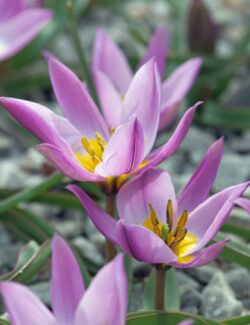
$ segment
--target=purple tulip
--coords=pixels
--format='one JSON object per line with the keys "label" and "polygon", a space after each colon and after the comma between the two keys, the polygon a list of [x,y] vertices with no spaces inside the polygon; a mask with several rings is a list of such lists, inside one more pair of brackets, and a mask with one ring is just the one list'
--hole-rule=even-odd
{"label": "purple tulip", "polygon": [[[102,117],[86,88],[73,72],[53,57],[48,59],[50,76],[56,97],[62,110],[64,117],[58,116],[44,106],[27,101],[11,98],[0,98],[0,102],[12,116],[42,142],[37,148],[59,171],[73,179],[81,181],[87,180],[91,181],[104,182],[114,188],[129,174],[141,171],[147,167],[156,165],[171,155],[178,147],[184,138],[191,124],[197,104],[192,107],[186,112],[169,141],[164,145],[150,153],[155,140],[159,121],[159,96],[158,73],[154,59],[150,60],[138,70],[133,79],[124,99],[120,116],[118,117],[119,108],[111,95],[109,105],[109,110]],[[109,121],[115,121],[115,127],[111,128],[113,124]],[[107,102],[108,100],[108,88],[107,90]]]}
{"label": "purple tulip", "polygon": [[35,8],[28,4],[28,0],[1,0],[0,3],[0,61],[7,59],[15,54],[19,51],[31,41],[41,30],[48,22],[52,16],[52,11],[39,8]]}
{"label": "purple tulip", "polygon": [[182,321],[176,325],[191,325],[195,322],[193,321],[195,320],[189,319]]}
{"label": "purple tulip", "polygon": [[101,269],[92,281],[89,287],[85,292],[81,274],[79,267],[75,258],[65,241],[57,235],[55,235],[52,244],[52,266],[51,289],[51,298],[53,313],[26,287],[16,282],[2,282],[0,285],[1,292],[5,308],[8,313],[12,325],[54,325],[58,324],[63,325],[92,325],[96,324],[101,325],[121,325],[125,324],[127,305],[127,280],[124,267],[122,254],[120,254],[111,262]]}
{"label": "purple tulip", "polygon": [[[122,114],[123,98],[128,90],[131,83],[133,73],[126,58],[123,53],[119,48],[105,33],[101,28],[97,33],[93,49],[93,64],[92,69],[99,98],[101,103],[102,109],[110,127],[116,127],[118,123],[120,114]],[[201,58],[192,58],[181,65],[163,82],[161,87],[162,93],[160,108],[160,120],[158,128],[160,130],[164,129],[172,122],[176,115],[181,102],[189,91],[200,69],[202,62]],[[140,67],[151,58],[155,57],[159,73],[162,78],[164,74],[166,57],[168,46],[168,37],[165,28],[159,28],[152,37],[147,50],[138,67]],[[108,118],[111,110],[115,110],[116,119],[112,118]],[[115,103],[111,108],[110,103]]]}
{"label": "purple tulip", "polygon": [[236,203],[234,202],[243,194],[249,183],[242,184],[230,187],[208,198],[209,192],[214,181],[223,151],[223,139],[220,139],[210,147],[203,160],[177,200],[171,179],[168,173],[160,169],[150,168],[124,185],[118,193],[117,204],[120,220],[116,220],[101,209],[78,187],[70,184],[68,188],[79,198],[96,228],[115,244],[119,246],[127,253],[138,260],[153,263],[160,263],[169,264],[179,268],[194,267],[204,265],[212,261],[219,253],[228,240],[216,243],[200,251],[217,233]]}

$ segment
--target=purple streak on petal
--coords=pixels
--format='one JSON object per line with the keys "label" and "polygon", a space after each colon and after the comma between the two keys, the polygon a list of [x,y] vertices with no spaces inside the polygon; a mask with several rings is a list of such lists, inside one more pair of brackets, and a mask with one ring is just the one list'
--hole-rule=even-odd
{"label": "purple streak on petal", "polygon": [[78,305],[84,293],[84,286],[80,269],[78,264],[74,256],[66,242],[59,236],[55,234],[52,241],[52,263],[51,290],[51,300],[52,304],[53,312],[57,321],[61,325],[66,325],[74,323],[75,313]]}
{"label": "purple streak on petal", "polygon": [[127,60],[125,56],[121,50],[106,34],[103,29],[99,28],[96,34],[96,37],[93,49],[93,63],[92,67],[94,70],[97,69],[103,72],[113,83],[117,88],[120,94],[124,94],[127,90],[132,78],[132,72]]}
{"label": "purple streak on petal", "polygon": [[92,325],[96,324],[120,325],[124,325],[126,318],[127,303],[128,298],[127,289],[127,281],[122,254],[119,254],[116,258],[102,268],[93,279],[89,287],[81,301],[76,314],[75,325]]}
{"label": "purple streak on petal", "polygon": [[121,114],[121,123],[126,123],[131,117],[133,115],[137,116],[142,123],[146,140],[145,147],[145,156],[150,151],[154,143],[158,127],[159,120],[160,98],[160,84],[159,75],[156,66],[155,60],[153,58],[149,61],[139,69],[133,79],[125,96],[123,104],[123,108]]}
{"label": "purple streak on petal", "polygon": [[221,227],[229,215],[233,208],[235,204],[235,200],[243,194],[246,189],[249,185],[249,183],[245,183],[234,186],[228,188],[214,195],[205,201],[201,204],[190,214],[186,227],[189,232],[197,236],[198,241],[196,246],[190,251],[190,255],[200,249],[210,241],[214,237]]}
{"label": "purple streak on petal", "polygon": [[207,198],[211,188],[216,176],[223,152],[224,146],[224,142],[222,137],[212,145],[208,150],[200,165],[199,166],[180,195],[178,199],[178,215],[180,215],[184,209],[190,212],[193,210],[202,202]]}
{"label": "purple streak on petal", "polygon": [[56,325],[54,317],[51,313],[39,299],[27,288],[25,286],[15,282],[2,282],[0,285],[1,292],[4,303],[5,308],[9,315],[11,324],[14,325],[20,325],[24,324],[27,325]]}
{"label": "purple streak on petal", "polygon": [[167,31],[165,27],[162,27],[157,29],[151,38],[146,52],[139,64],[139,68],[140,67],[153,57],[155,57],[159,73],[161,78],[163,77],[165,69],[166,57],[168,49],[168,35]]}
{"label": "purple streak on petal", "polygon": [[74,146],[80,139],[80,135],[78,131],[64,118],[54,113],[50,110],[42,105],[27,101],[11,98],[5,98],[0,98],[0,102],[9,113],[24,127],[41,141],[50,143],[60,147],[67,152],[71,151],[69,145]]}
{"label": "purple streak on petal", "polygon": [[165,145],[163,145],[149,154],[145,159],[146,160],[150,160],[150,161],[145,168],[157,165],[164,160],[174,153],[175,150],[177,149],[184,139],[188,131],[193,119],[195,111],[197,108],[202,102],[198,102],[193,106],[187,110],[187,111],[182,118],[173,134],[169,140]]}
{"label": "purple streak on petal", "polygon": [[96,169],[96,173],[98,173],[98,167],[103,169],[106,174],[105,176],[119,176],[126,173],[133,172],[138,166],[143,159],[144,147],[145,142],[144,137],[142,126],[139,120],[136,117],[133,121],[118,127],[108,143],[104,152],[103,157],[103,163],[98,164]]}
{"label": "purple streak on petal", "polygon": [[171,263],[174,267],[181,268],[197,267],[202,266],[208,264],[214,260],[230,239],[226,239],[224,240],[213,244],[206,248],[201,252],[193,254],[195,258],[191,261],[187,263]]}
{"label": "purple streak on petal", "polygon": [[161,222],[166,223],[166,211],[168,200],[171,199],[173,204],[174,211],[176,211],[177,205],[174,188],[170,177],[168,173],[162,170],[154,168],[150,168],[121,187],[117,197],[117,206],[120,218],[125,220],[125,222],[130,224],[133,223],[142,224],[150,215],[149,204],[152,204],[157,216]]}
{"label": "purple streak on petal", "polygon": [[187,61],[178,67],[169,77],[163,84],[162,89],[161,114],[159,128],[161,130],[168,126],[172,121],[176,114],[180,103],[184,98],[190,89],[195,80],[198,73],[201,67],[202,61],[200,58],[194,58]]}
{"label": "purple streak on petal", "polygon": [[123,220],[119,220],[116,227],[115,236],[116,236],[118,245],[127,253],[138,260],[151,263],[170,263],[176,261],[177,259],[176,255],[172,251],[164,242],[164,241],[153,232],[145,227],[140,225],[133,224],[126,224]]}
{"label": "purple streak on petal", "polygon": [[51,144],[43,143],[43,144],[36,146],[37,150],[46,157],[55,168],[65,175],[75,180],[84,181],[104,181],[105,179],[101,176],[91,173],[84,169],[76,159],[72,153],[68,153],[64,151],[60,148]]}
{"label": "purple streak on petal", "polygon": [[122,107],[122,101],[120,93],[116,89],[109,78],[102,72],[97,70],[93,70],[93,72],[96,88],[98,93],[98,97],[100,101],[102,110],[106,121],[110,129],[118,127],[120,123],[120,118]]}
{"label": "purple streak on petal", "polygon": [[59,61],[52,58],[49,61],[49,71],[51,80],[56,97],[64,115],[81,133],[82,135],[91,139],[95,137],[95,133],[98,132],[107,140],[109,137],[109,132],[105,122],[94,102],[84,86],[74,73]]}
{"label": "purple streak on petal", "polygon": [[117,221],[104,211],[97,206],[89,197],[86,193],[77,186],[75,185],[68,185],[66,188],[75,194],[81,202],[84,207],[85,208],[87,213],[98,230],[107,238],[112,242],[116,244],[115,236],[114,234]]}
{"label": "purple streak on petal", "polygon": [[29,43],[41,30],[44,26],[48,23],[52,16],[52,11],[43,9],[30,9],[22,12],[12,19],[1,25],[0,32],[0,61],[6,59],[10,57],[19,51]]}
{"label": "purple streak on petal", "polygon": [[239,206],[245,210],[250,214],[250,200],[246,198],[237,198],[234,202],[235,204]]}
{"label": "purple streak on petal", "polygon": [[2,24],[9,20],[24,10],[26,6],[26,0],[17,0],[13,1],[7,0],[1,0],[0,3],[0,24]]}

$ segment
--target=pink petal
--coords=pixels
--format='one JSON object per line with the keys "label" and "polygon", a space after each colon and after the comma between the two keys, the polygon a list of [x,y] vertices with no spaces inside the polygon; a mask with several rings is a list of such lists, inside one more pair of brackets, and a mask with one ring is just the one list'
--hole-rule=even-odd
{"label": "pink petal", "polygon": [[175,267],[180,268],[197,267],[205,265],[210,263],[216,258],[227,243],[230,239],[226,239],[224,240],[216,243],[209,246],[202,251],[203,252],[193,254],[195,258],[191,261],[187,263],[170,263]]}
{"label": "pink petal", "polygon": [[52,241],[52,265],[51,288],[51,297],[53,312],[57,321],[61,325],[66,325],[74,323],[75,313],[78,305],[83,295],[84,291],[84,286],[80,269],[74,256],[66,242],[59,236],[55,234]]}
{"label": "pink petal", "polygon": [[37,146],[37,150],[46,157],[55,168],[65,175],[75,180],[84,181],[104,181],[105,179],[101,176],[89,172],[83,168],[74,156],[73,153],[65,152],[60,148],[51,144],[45,143]]}
{"label": "pink petal", "polygon": [[89,287],[79,305],[76,315],[75,325],[94,325],[94,324],[124,325],[125,323],[128,299],[127,288],[127,281],[122,254],[119,254],[116,258],[109,263],[100,270],[92,281]]}
{"label": "pink petal", "polygon": [[96,87],[101,105],[102,110],[106,121],[110,129],[118,127],[120,123],[120,118],[122,107],[122,101],[120,93],[116,89],[109,78],[104,74],[101,71],[95,70],[93,72]]}
{"label": "pink petal", "polygon": [[191,325],[195,322],[194,321],[193,319],[187,319],[183,321],[182,321],[176,325]]}
{"label": "pink petal", "polygon": [[49,61],[49,71],[51,80],[56,97],[64,115],[80,132],[84,136],[91,139],[95,137],[95,133],[98,132],[107,140],[109,137],[109,132],[105,122],[94,102],[83,85],[73,72],[64,65],[55,59],[51,58]]}
{"label": "pink petal", "polygon": [[206,199],[209,193],[216,176],[223,152],[224,146],[224,142],[222,137],[212,145],[208,150],[204,158],[192,177],[191,178],[178,199],[178,214],[179,216],[184,209],[190,212],[195,209],[198,205]]}
{"label": "pink petal", "polygon": [[184,139],[188,131],[193,119],[195,111],[197,108],[202,102],[198,102],[193,106],[187,110],[187,111],[182,118],[173,134],[169,140],[165,145],[163,145],[149,154],[145,159],[146,161],[150,159],[150,161],[145,168],[157,165],[164,160],[174,153],[174,152],[180,145]]}
{"label": "pink petal", "polygon": [[124,94],[127,90],[132,78],[132,72],[127,60],[125,56],[118,46],[107,36],[103,29],[99,28],[96,34],[96,37],[93,49],[93,53],[92,57],[93,61],[92,69],[102,71],[112,82],[120,93],[120,94]]}
{"label": "pink petal", "polygon": [[170,177],[168,173],[162,170],[154,168],[150,168],[142,174],[134,178],[124,185],[123,185],[118,194],[117,199],[117,206],[120,218],[125,220],[126,223],[133,224],[142,224],[150,215],[149,204],[152,204],[157,216],[161,222],[166,223],[166,211],[168,200],[172,200],[174,212],[176,211],[177,205],[174,188]]}
{"label": "pink petal", "polygon": [[214,195],[205,201],[201,204],[190,214],[186,227],[188,231],[196,236],[198,240],[196,246],[190,251],[190,255],[200,249],[210,241],[215,235],[219,230],[229,215],[233,208],[235,204],[235,200],[241,196],[249,185],[250,183],[246,183],[233,186],[228,188]]}
{"label": "pink petal", "polygon": [[115,229],[117,222],[116,220],[104,211],[97,206],[89,197],[86,193],[77,186],[75,185],[68,185],[66,188],[75,194],[81,202],[85,209],[87,213],[98,230],[108,239],[112,242],[116,244],[115,235],[114,236]]}
{"label": "pink petal", "polygon": [[250,215],[250,200],[246,198],[238,198],[233,202],[236,204],[247,211]]}
{"label": "pink petal", "polygon": [[16,16],[6,22],[5,24],[1,25],[0,32],[0,60],[4,60],[12,56],[19,51],[29,43],[41,30],[44,26],[48,23],[52,16],[52,12],[50,10],[40,9],[30,9],[22,12]]}
{"label": "pink petal", "polygon": [[98,164],[96,168],[95,172],[100,174],[104,172],[103,176],[119,176],[126,173],[133,172],[138,166],[143,159],[144,147],[145,142],[144,137],[142,126],[139,120],[136,117],[133,121],[123,125],[117,128],[107,145],[103,155],[103,163]]}
{"label": "pink petal", "polygon": [[165,27],[162,27],[157,29],[151,38],[146,52],[144,56],[140,62],[139,67],[140,67],[153,57],[155,57],[155,58],[160,76],[162,78],[164,74],[166,58],[167,53],[168,49],[168,36],[167,31]]}
{"label": "pink petal", "polygon": [[41,141],[50,143],[60,147],[67,152],[71,151],[69,145],[73,146],[78,142],[80,142],[80,135],[78,131],[64,118],[55,114],[50,110],[42,105],[27,101],[13,98],[9,98],[1,97],[0,102],[4,107],[20,124]]}
{"label": "pink petal", "polygon": [[13,1],[5,0],[1,0],[0,3],[0,24],[2,24],[10,19],[16,15],[24,10],[26,6],[26,0],[17,0]]}
{"label": "pink petal", "polygon": [[198,73],[200,69],[202,62],[201,58],[194,58],[187,61],[178,67],[169,77],[163,84],[162,89],[161,115],[160,120],[159,130],[161,130],[170,124],[175,116],[180,103],[184,98],[190,89],[195,80]]}
{"label": "pink petal", "polygon": [[156,235],[155,233],[143,226],[138,225],[134,224],[126,224],[123,220],[119,220],[116,229],[115,233],[117,240],[117,244],[128,254],[138,260],[151,263],[171,263],[177,260],[177,257],[172,251],[164,242],[161,238]]}
{"label": "pink petal", "polygon": [[56,325],[55,319],[51,313],[39,299],[27,288],[23,285],[13,282],[2,282],[0,285],[1,292],[4,303],[5,308],[9,315],[11,324],[14,325],[19,325],[23,324],[28,325]]}
{"label": "pink petal", "polygon": [[137,116],[142,124],[146,140],[145,147],[145,156],[150,151],[154,143],[158,127],[159,118],[160,92],[160,84],[159,75],[156,66],[155,60],[153,58],[140,68],[134,77],[125,96],[123,104],[123,108],[121,114],[121,123],[127,122],[131,117],[133,115]]}

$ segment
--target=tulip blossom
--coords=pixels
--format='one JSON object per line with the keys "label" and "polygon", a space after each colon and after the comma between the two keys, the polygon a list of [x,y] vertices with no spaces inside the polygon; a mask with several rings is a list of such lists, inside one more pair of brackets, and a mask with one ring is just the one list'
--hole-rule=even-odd
{"label": "tulip blossom", "polygon": [[127,253],[138,260],[156,264],[160,263],[172,265],[179,268],[194,267],[204,265],[212,261],[218,254],[228,240],[216,243],[200,251],[216,234],[228,216],[234,206],[236,201],[243,194],[249,183],[241,184],[230,187],[208,198],[207,197],[214,181],[221,158],[223,149],[223,139],[220,139],[211,146],[200,165],[180,195],[177,200],[171,179],[168,173],[160,169],[150,168],[127,183],[120,189],[117,199],[117,205],[120,220],[116,220],[102,210],[78,187],[74,185],[67,186],[80,200],[98,230],[111,241],[122,248]]}
{"label": "tulip blossom", "polygon": [[[154,59],[150,60],[137,71],[124,98],[122,112],[119,118],[119,124],[114,128],[110,128],[108,123],[100,113],[85,87],[72,71],[54,58],[48,59],[50,77],[52,82],[53,88],[64,117],[55,114],[44,106],[28,101],[11,98],[0,98],[0,102],[12,116],[42,142],[37,148],[59,171],[73,179],[81,181],[94,181],[109,187],[109,191],[116,191],[121,183],[129,174],[141,171],[147,166],[156,165],[171,155],[178,147],[184,138],[191,124],[195,110],[199,103],[190,108],[183,117],[169,141],[164,145],[150,153],[155,140],[159,121],[159,95],[158,73]],[[115,111],[111,109],[109,115],[109,120],[116,119]],[[116,102],[109,102],[110,107],[116,107]]]}
{"label": "tulip blossom", "polygon": [[1,0],[0,3],[0,61],[7,59],[15,54],[28,44],[41,30],[44,26],[48,23],[52,16],[52,12],[49,10],[38,8],[32,7],[28,2],[28,0]]}
{"label": "tulip blossom", "polygon": [[[116,128],[119,123],[119,118],[123,111],[123,100],[124,96],[128,90],[132,80],[132,71],[127,60],[123,53],[116,44],[112,42],[101,28],[97,33],[93,49],[93,62],[92,69],[97,90],[104,116],[106,117],[108,124],[111,128]],[[200,58],[192,58],[181,65],[162,83],[161,88],[162,94],[160,106],[160,120],[158,128],[161,130],[167,127],[172,122],[176,115],[181,102],[189,91],[200,69],[202,62]],[[168,37],[164,28],[159,28],[152,37],[147,50],[139,65],[140,68],[150,58],[155,57],[157,67],[161,77],[163,77],[165,69],[165,64],[168,45]]]}
{"label": "tulip blossom", "polygon": [[92,325],[96,324],[101,325],[124,325],[126,316],[127,304],[127,281],[124,267],[122,254],[120,254],[111,262],[101,269],[92,281],[88,289],[85,291],[80,269],[74,256],[65,241],[57,235],[55,235],[52,244],[52,265],[51,288],[51,300],[53,313],[26,287],[18,283],[12,282],[1,282],[0,287],[5,308],[9,315],[10,321],[12,325],[60,325]]}

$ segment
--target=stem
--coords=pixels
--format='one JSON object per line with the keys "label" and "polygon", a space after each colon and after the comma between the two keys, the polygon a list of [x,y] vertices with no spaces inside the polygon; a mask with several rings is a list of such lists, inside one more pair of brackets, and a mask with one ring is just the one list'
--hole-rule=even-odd
{"label": "stem", "polygon": [[[108,262],[112,260],[116,255],[116,252],[115,245],[107,239],[106,240],[105,248],[106,252],[106,262]],[[106,199],[106,207],[105,209],[107,213],[113,217],[115,216],[115,195],[108,195]]]}
{"label": "stem", "polygon": [[158,310],[164,310],[164,299],[165,287],[166,273],[166,269],[159,265],[160,266],[156,268],[156,272],[155,289],[155,309]]}
{"label": "stem", "polygon": [[69,26],[74,45],[83,71],[88,87],[89,90],[91,95],[99,109],[100,109],[100,104],[98,98],[98,97],[94,83],[86,60],[83,48],[81,44],[79,36],[77,31],[76,22],[73,13],[72,6],[72,2],[67,0],[66,5],[67,13]]}

